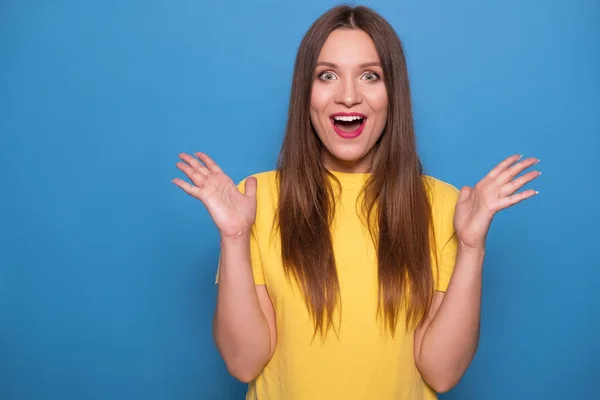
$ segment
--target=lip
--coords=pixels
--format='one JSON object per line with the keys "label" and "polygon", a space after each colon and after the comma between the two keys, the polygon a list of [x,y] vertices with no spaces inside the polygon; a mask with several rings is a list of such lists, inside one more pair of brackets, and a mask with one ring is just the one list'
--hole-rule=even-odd
{"label": "lip", "polygon": [[[363,131],[366,124],[367,118],[364,114],[354,112],[350,113],[344,112],[339,112],[331,115],[330,118],[331,123],[334,130],[338,135],[344,138],[349,139],[358,137]],[[363,120],[362,123],[356,131],[352,132],[345,132],[341,130],[335,125],[334,120],[335,116],[357,116],[362,117]]]}

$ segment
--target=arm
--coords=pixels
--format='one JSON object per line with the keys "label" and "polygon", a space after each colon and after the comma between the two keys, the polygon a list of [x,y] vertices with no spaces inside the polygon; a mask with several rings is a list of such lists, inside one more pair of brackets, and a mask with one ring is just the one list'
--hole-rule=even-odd
{"label": "arm", "polygon": [[255,285],[252,267],[251,247],[255,242],[251,234],[256,218],[257,201],[256,196],[258,182],[256,177],[250,177],[237,186],[206,153],[196,152],[196,158],[184,153],[180,153],[181,162],[176,165],[191,180],[191,184],[177,178],[172,181],[187,193],[203,203],[221,233],[221,254],[217,279],[220,283],[218,289],[217,304],[213,324],[213,333],[216,345],[224,360],[229,372],[240,381],[248,382],[256,378],[273,354],[276,339],[274,310],[264,285]]}
{"label": "arm", "polygon": [[484,255],[484,251],[475,251],[459,246],[454,273],[446,293],[440,292],[435,292],[429,318],[415,331],[415,349],[416,365],[426,382],[437,392],[446,392],[456,385],[470,364],[475,354],[478,344],[479,338],[482,274],[481,274]]}
{"label": "arm", "polygon": [[219,269],[219,283],[216,309],[213,324],[213,334],[217,348],[222,356],[230,374],[242,382],[249,382],[255,379],[272,356],[276,342],[275,313],[265,286],[261,285],[255,286],[250,263],[250,238],[248,234],[238,239],[221,240],[221,259]]}
{"label": "arm", "polygon": [[448,391],[458,383],[474,357],[479,339],[482,275],[482,268],[486,245],[486,239],[493,217],[498,211],[512,206],[538,193],[531,189],[516,193],[520,188],[540,175],[538,171],[532,171],[515,178],[523,170],[536,164],[540,159],[531,158],[518,162],[521,157],[514,155],[504,160],[494,168],[473,188],[466,186],[461,189],[456,200],[454,214],[452,219],[454,232],[450,232],[450,236],[457,235],[448,241],[457,250],[453,273],[446,293],[436,292],[433,298],[429,317],[415,330],[415,360],[420,373],[430,386],[439,392]]}

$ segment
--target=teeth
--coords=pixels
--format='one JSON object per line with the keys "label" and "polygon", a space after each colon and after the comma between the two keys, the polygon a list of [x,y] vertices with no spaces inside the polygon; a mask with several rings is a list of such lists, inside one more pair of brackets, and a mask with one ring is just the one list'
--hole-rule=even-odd
{"label": "teeth", "polygon": [[363,118],[364,117],[356,116],[333,116],[334,120],[339,121],[344,121],[349,122],[357,120],[362,120]]}

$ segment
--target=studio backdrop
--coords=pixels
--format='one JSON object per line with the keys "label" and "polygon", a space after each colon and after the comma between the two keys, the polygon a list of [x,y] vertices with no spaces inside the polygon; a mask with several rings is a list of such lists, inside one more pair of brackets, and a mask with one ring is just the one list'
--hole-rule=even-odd
{"label": "studio backdrop", "polygon": [[[294,60],[299,42],[312,22],[337,2],[319,0],[275,1],[134,0],[76,1],[2,0],[0,10],[0,400],[242,399],[246,387],[229,376],[212,340],[211,327],[216,295],[214,280],[219,252],[219,235],[203,205],[169,182],[182,174],[175,166],[179,152],[206,151],[235,182],[253,173],[273,169],[284,133]],[[409,67],[419,151],[426,172],[457,187],[476,184],[496,163],[515,153],[538,157],[543,175],[530,185],[541,194],[496,216],[489,234],[484,274],[481,338],[479,352],[458,387],[440,397],[446,400],[599,399],[600,343],[598,339],[600,263],[598,256],[600,149],[600,3],[596,0],[508,0],[504,1],[374,0],[366,3],[390,21],[403,40]]]}

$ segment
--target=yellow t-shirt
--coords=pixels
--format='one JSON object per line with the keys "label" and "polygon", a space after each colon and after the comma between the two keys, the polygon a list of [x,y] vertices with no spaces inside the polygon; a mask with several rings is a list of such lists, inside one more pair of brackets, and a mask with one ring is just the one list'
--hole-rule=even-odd
{"label": "yellow t-shirt", "polygon": [[[335,218],[332,228],[332,240],[340,287],[342,310],[339,337],[331,329],[323,340],[318,334],[313,338],[314,326],[299,288],[293,280],[286,277],[281,260],[279,235],[272,235],[272,225],[277,205],[278,193],[275,170],[253,175],[258,179],[257,198],[257,214],[254,228],[256,236],[251,239],[251,257],[255,285],[266,285],[275,310],[277,331],[277,345],[273,356],[256,380],[249,384],[246,400],[342,400],[360,399],[371,400],[429,400],[437,398],[436,394],[424,381],[415,365],[413,344],[414,332],[406,331],[403,323],[399,323],[394,339],[385,328],[381,318],[376,319],[378,286],[377,281],[377,255],[368,231],[359,218],[355,206],[359,192],[368,175],[333,172],[342,184],[341,198],[337,204]],[[439,260],[439,275],[434,267],[435,290],[446,291],[455,263],[457,242],[453,227],[454,208],[458,197],[458,191],[454,186],[432,177],[423,175],[432,203],[433,220]],[[244,192],[245,179],[237,186]],[[334,322],[338,323],[340,314],[334,314]]]}

